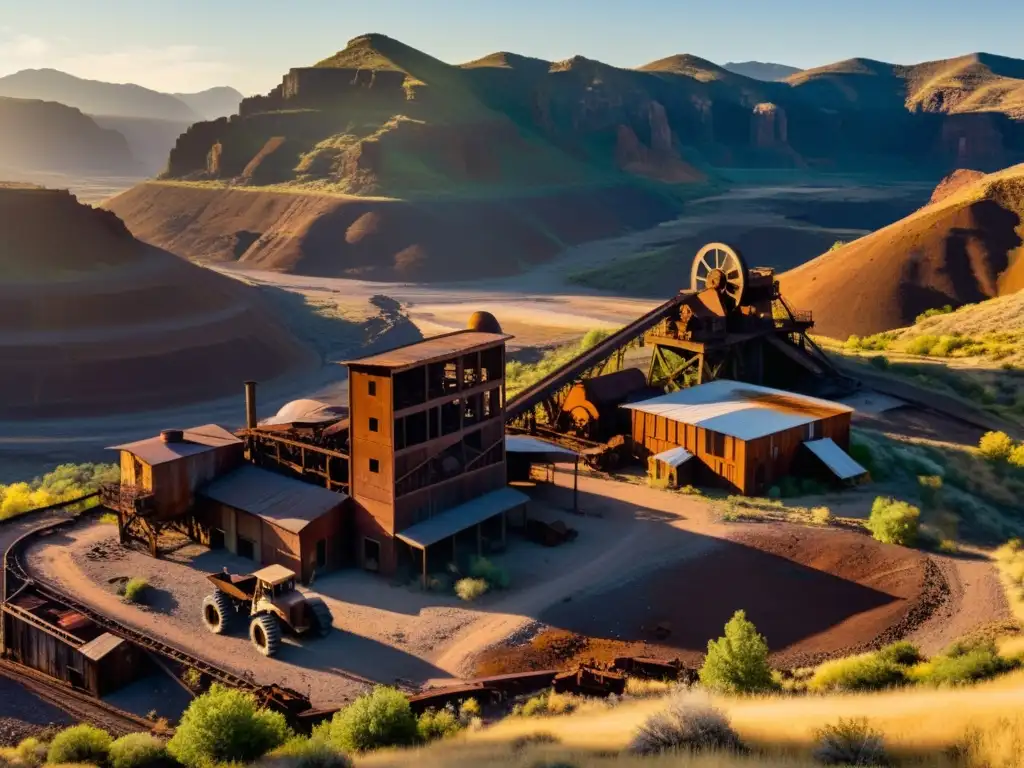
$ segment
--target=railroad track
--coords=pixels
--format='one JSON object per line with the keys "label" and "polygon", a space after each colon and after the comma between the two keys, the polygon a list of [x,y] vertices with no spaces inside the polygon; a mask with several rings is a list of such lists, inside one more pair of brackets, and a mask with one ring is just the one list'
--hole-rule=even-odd
{"label": "railroad track", "polygon": [[125,735],[130,733],[152,731],[155,723],[120,709],[54,680],[46,675],[11,661],[0,659],[0,675],[17,683],[38,698],[70,715],[75,720],[96,726],[115,736]]}
{"label": "railroad track", "polygon": [[[148,651],[198,671],[211,681],[254,694],[263,706],[270,706],[286,713],[295,713],[311,706],[304,694],[276,685],[267,686],[209,663],[202,659],[98,612],[52,584],[38,578],[29,572],[25,562],[24,551],[32,540],[49,535],[76,522],[77,518],[71,517],[59,520],[26,533],[10,546],[4,555],[3,590],[4,599],[8,600],[22,590],[30,587],[44,596],[68,607],[85,616],[111,634],[122,638]],[[96,703],[96,699],[86,696],[85,701]]]}

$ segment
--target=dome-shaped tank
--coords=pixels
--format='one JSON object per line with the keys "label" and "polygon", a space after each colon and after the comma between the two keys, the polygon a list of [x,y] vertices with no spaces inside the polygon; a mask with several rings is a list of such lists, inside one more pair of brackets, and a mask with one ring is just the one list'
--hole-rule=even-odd
{"label": "dome-shaped tank", "polygon": [[484,311],[476,311],[470,317],[467,324],[467,329],[480,332],[501,334],[502,330],[500,324],[492,313]]}

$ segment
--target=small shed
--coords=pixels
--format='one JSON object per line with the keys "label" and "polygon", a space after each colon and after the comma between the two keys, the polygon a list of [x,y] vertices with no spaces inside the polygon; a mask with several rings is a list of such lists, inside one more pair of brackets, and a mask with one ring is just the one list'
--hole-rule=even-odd
{"label": "small shed", "polygon": [[139,676],[139,671],[145,667],[146,660],[142,651],[124,639],[108,633],[103,633],[77,650],[86,659],[85,670],[85,688],[98,697],[102,697],[136,680]]}
{"label": "small shed", "polygon": [[265,469],[246,464],[200,488],[196,517],[201,524],[201,540],[213,548],[224,548],[233,553],[252,560],[259,565],[279,564],[293,570],[303,583],[309,583],[315,573],[336,569],[345,562],[344,507],[348,499],[346,495]]}
{"label": "small shed", "polygon": [[693,454],[681,447],[676,447],[651,456],[648,460],[648,472],[650,484],[658,487],[671,488],[677,488],[690,483],[691,475],[689,470],[693,467],[689,463],[693,458]]}

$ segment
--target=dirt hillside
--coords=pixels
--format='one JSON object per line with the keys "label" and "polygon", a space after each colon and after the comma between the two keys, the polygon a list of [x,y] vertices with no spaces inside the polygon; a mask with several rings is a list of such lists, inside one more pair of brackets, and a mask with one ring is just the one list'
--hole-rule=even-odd
{"label": "dirt hillside", "polygon": [[551,258],[564,247],[587,240],[616,235],[629,228],[648,228],[672,215],[672,201],[638,186],[606,187],[515,199],[485,199],[417,202],[253,189],[217,189],[156,182],[138,185],[104,204],[128,223],[136,237],[187,258],[214,261],[237,261],[254,267],[322,276],[351,276],[371,279],[433,281],[505,275]]}
{"label": "dirt hillside", "polygon": [[82,205],[67,191],[8,185],[0,188],[0,343],[4,374],[0,379],[0,418],[36,418],[95,415],[185,404],[236,392],[244,379],[269,379],[313,365],[313,354],[276,323],[254,289],[135,240],[115,214]]}
{"label": "dirt hillside", "polygon": [[940,185],[932,202],[902,220],[823,255],[780,276],[782,293],[794,307],[815,311],[815,332],[836,338],[874,333],[909,325],[926,309],[950,304],[954,307],[1016,292],[1024,286],[1024,164],[997,173],[974,177],[961,174]]}

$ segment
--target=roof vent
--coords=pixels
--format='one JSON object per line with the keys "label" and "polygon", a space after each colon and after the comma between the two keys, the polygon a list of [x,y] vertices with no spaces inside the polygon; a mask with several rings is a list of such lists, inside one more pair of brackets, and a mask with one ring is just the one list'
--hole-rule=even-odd
{"label": "roof vent", "polygon": [[183,442],[184,437],[183,430],[177,429],[169,429],[161,431],[160,436],[161,441],[165,443],[178,443]]}

